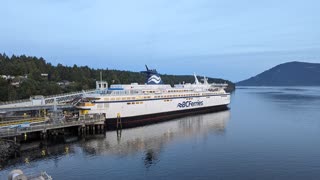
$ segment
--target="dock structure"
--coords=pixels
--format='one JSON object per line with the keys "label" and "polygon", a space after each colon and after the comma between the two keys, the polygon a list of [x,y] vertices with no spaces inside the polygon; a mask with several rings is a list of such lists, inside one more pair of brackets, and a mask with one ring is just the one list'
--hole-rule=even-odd
{"label": "dock structure", "polygon": [[95,88],[94,90],[85,90],[77,92],[73,92],[64,94],[61,94],[49,96],[43,97],[45,96],[35,96],[28,99],[14,101],[0,102],[0,113],[10,112],[21,111],[29,110],[46,109],[53,109],[53,106],[56,104],[59,109],[67,108],[70,107],[75,104],[74,100],[78,100],[76,99],[83,97],[84,94],[92,93],[95,92]]}
{"label": "dock structure", "polygon": [[45,96],[34,96],[29,99],[16,101],[4,102],[0,102],[0,138],[7,138],[16,140],[19,137],[25,137],[24,140],[28,135],[35,134],[39,135],[43,138],[50,134],[58,134],[67,130],[79,128],[77,129],[78,134],[86,134],[87,131],[93,132],[105,129],[105,122],[106,118],[104,114],[84,115],[80,115],[74,107],[81,99],[86,94],[95,92],[95,90],[89,90],[85,91],[81,91],[44,97]]}
{"label": "dock structure", "polygon": [[89,117],[81,117],[78,119],[73,121],[67,122],[69,121],[61,121],[57,123],[53,122],[49,123],[45,123],[28,127],[21,127],[17,126],[16,128],[9,128],[1,129],[0,132],[0,138],[6,138],[15,137],[23,135],[26,136],[27,133],[37,132],[43,134],[41,135],[46,136],[47,132],[51,130],[63,129],[71,127],[77,127],[79,128],[79,132],[83,132],[84,131],[80,129],[92,128],[94,130],[97,125],[98,129],[104,129],[105,121],[105,116],[101,114],[99,114]]}

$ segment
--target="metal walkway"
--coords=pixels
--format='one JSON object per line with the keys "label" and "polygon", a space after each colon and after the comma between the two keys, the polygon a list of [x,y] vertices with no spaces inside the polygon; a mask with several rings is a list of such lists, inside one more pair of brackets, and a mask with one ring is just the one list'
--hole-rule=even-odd
{"label": "metal walkway", "polygon": [[70,127],[78,126],[82,126],[96,124],[104,124],[105,120],[105,117],[102,115],[98,115],[88,119],[86,118],[81,118],[78,120],[70,122],[51,123],[49,124],[45,123],[45,124],[38,125],[22,128],[11,128],[1,129],[0,132],[0,138],[18,136],[25,133],[36,132],[42,131],[44,132],[48,130],[63,128]]}
{"label": "metal walkway", "polygon": [[93,90],[90,90],[75,92],[50,96],[44,97],[43,101],[45,102],[40,105],[38,104],[33,104],[32,100],[30,99],[18,100],[16,101],[0,102],[0,112],[4,112],[21,111],[28,110],[47,109],[51,109],[55,103],[57,104],[58,108],[67,108],[73,106],[72,101],[78,98],[79,100],[85,94],[91,93],[95,92],[95,89],[91,89]]}

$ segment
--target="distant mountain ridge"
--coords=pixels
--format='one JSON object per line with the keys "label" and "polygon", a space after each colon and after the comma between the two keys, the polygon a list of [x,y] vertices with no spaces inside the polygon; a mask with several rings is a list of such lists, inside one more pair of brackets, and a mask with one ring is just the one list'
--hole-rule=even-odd
{"label": "distant mountain ridge", "polygon": [[320,63],[315,63],[301,62],[296,61],[292,62],[289,62],[278,65],[251,78],[236,83],[237,86],[320,86]]}

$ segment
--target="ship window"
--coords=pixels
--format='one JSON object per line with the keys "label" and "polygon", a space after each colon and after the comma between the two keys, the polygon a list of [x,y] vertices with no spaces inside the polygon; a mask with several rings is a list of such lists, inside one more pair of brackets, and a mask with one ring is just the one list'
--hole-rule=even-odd
{"label": "ship window", "polygon": [[127,105],[130,105],[132,103],[128,102]]}
{"label": "ship window", "polygon": [[105,101],[108,101],[110,99],[108,98],[104,98]]}
{"label": "ship window", "polygon": [[111,98],[111,101],[114,101],[115,99],[116,98]]}
{"label": "ship window", "polygon": [[135,102],[132,102],[132,104],[135,104]]}
{"label": "ship window", "polygon": [[125,96],[123,99],[122,97],[122,100],[126,100]]}
{"label": "ship window", "polygon": [[116,97],[116,100],[120,100],[122,99],[118,97],[117,99]]}
{"label": "ship window", "polygon": [[143,104],[143,102],[140,102],[140,104]]}

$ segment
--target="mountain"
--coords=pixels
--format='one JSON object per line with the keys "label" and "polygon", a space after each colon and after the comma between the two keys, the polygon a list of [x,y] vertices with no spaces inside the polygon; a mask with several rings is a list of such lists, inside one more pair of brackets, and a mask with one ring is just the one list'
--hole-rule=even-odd
{"label": "mountain", "polygon": [[295,62],[294,62],[290,62],[281,64],[274,67],[258,75],[242,81],[235,84],[238,86],[320,86],[320,63]]}

